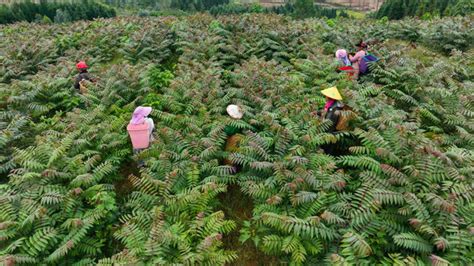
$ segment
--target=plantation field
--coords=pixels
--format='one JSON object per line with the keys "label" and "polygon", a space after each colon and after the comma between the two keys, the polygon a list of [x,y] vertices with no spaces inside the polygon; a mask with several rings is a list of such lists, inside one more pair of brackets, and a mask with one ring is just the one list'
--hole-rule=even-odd
{"label": "plantation field", "polygon": [[[294,20],[276,15],[251,15],[216,17],[199,14],[193,16],[148,18],[129,17],[50,25],[20,23],[0,27],[0,259],[4,265],[329,265],[469,265],[473,264],[474,216],[474,105],[473,60],[474,27],[472,17],[446,18],[428,21],[409,19],[393,22],[369,20],[325,19]],[[369,51],[382,60],[370,66],[371,72],[354,82],[335,70],[334,51],[339,48],[351,49],[360,38],[369,41]],[[149,149],[134,155],[126,128],[133,111],[139,105],[152,106],[156,130],[154,141]],[[350,121],[348,130],[329,134],[330,121],[320,120],[314,113],[323,108],[325,100],[320,90],[337,85],[351,110],[343,113]],[[98,82],[87,84],[88,94],[81,95],[74,90],[75,62],[85,59]],[[228,125],[241,129],[243,137],[238,151],[224,151],[227,136],[224,130]],[[233,120],[225,113],[228,104],[241,105],[245,114],[242,120]],[[323,151],[329,146],[336,147],[332,155]],[[145,166],[137,168],[138,160],[144,160]]]}

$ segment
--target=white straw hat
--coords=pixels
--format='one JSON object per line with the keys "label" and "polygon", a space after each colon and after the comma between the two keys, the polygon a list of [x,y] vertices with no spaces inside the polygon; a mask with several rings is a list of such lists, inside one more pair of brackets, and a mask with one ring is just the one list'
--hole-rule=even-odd
{"label": "white straw hat", "polygon": [[232,105],[227,106],[226,110],[229,115],[230,116],[235,119],[241,119],[243,116],[243,112],[239,106],[235,105],[232,104]]}

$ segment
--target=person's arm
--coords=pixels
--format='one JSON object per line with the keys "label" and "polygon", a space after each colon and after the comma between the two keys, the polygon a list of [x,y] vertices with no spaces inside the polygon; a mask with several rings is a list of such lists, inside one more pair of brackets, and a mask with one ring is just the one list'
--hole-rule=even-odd
{"label": "person's arm", "polygon": [[357,52],[354,56],[350,56],[349,58],[352,63],[356,62],[357,61],[362,57],[361,52]]}
{"label": "person's arm", "polygon": [[152,130],[150,131],[154,130],[154,122],[152,118],[147,117],[145,120],[148,124],[150,129]]}
{"label": "person's arm", "polygon": [[80,88],[80,83],[82,80],[81,75],[78,75],[75,79],[74,88],[77,90],[81,89]]}
{"label": "person's arm", "polygon": [[84,75],[84,79],[89,80],[87,81],[93,82],[93,83],[97,81],[95,77],[94,79],[89,73],[87,73]]}

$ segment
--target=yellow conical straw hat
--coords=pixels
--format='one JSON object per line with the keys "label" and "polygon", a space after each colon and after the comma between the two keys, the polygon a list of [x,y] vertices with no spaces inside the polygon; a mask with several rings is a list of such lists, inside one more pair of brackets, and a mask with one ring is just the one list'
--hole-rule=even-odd
{"label": "yellow conical straw hat", "polygon": [[322,94],[332,99],[338,100],[342,100],[342,96],[340,94],[337,88],[338,87],[332,87],[321,91]]}

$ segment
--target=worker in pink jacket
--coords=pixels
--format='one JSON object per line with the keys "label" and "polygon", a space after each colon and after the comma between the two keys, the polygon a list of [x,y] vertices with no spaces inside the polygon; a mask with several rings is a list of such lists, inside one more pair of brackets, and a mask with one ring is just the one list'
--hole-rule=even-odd
{"label": "worker in pink jacket", "polygon": [[154,129],[154,123],[152,119],[148,117],[152,111],[152,107],[146,107],[140,106],[135,109],[135,110],[130,121],[130,124],[133,125],[147,124],[148,126],[148,130],[150,141],[152,141],[153,137],[152,133]]}
{"label": "worker in pink jacket", "polygon": [[[133,152],[137,153],[144,149],[148,148],[149,144],[154,140],[153,136],[153,132],[155,127],[152,119],[148,117],[152,111],[152,107],[148,107],[138,106],[135,110],[129,123],[127,129],[131,139],[133,147]],[[140,168],[144,164],[143,160],[138,161],[138,165]]]}
{"label": "worker in pink jacket", "polygon": [[356,81],[358,79],[360,72],[360,68],[359,66],[361,62],[366,54],[367,44],[362,41],[361,41],[356,45],[357,47],[357,51],[354,56],[350,55],[349,58],[349,59],[352,63],[352,67],[354,68],[353,73],[354,73],[353,77]]}

